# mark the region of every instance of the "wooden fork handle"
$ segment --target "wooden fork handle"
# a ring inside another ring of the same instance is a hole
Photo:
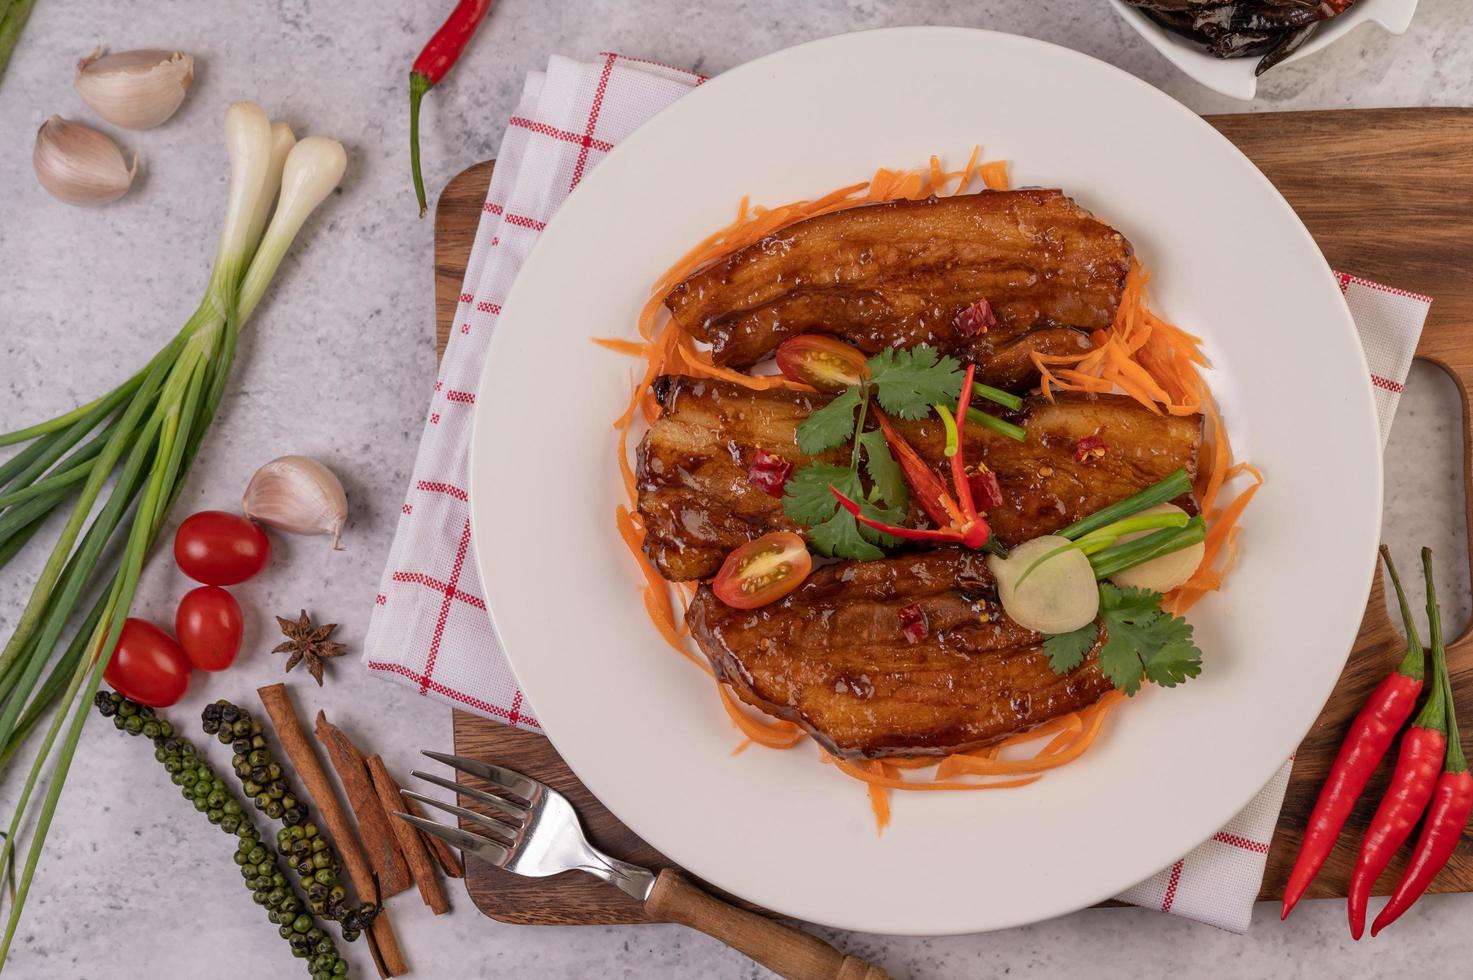
[[[667,868],[660,873],[646,903],[646,908],[653,919],[686,925],[721,941],[788,980],[891,980],[883,970],[858,957],[846,955],[818,938],[757,914],[739,908],[714,897],[692,884],[678,873]]]

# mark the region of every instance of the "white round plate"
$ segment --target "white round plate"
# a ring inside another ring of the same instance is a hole
[[[1222,827],[1276,772],[1307,730],[1337,679],[1361,618],[1372,574],[1382,498],[1379,443],[1366,362],[1335,280],[1305,228],[1259,170],[1199,117],[1129,74],[1074,52],[1025,38],[961,29],[912,28],[840,36],[775,53],[705,83],[639,130],[593,171],[553,218],[506,300],[478,395],[470,495],[477,555],[497,631],[525,693],[563,758],[609,809],[655,848],[714,885],[780,913],[832,926],[887,933],[944,934],[1003,928],[1066,913],[1111,896],[1172,862]],[[739,742],[706,676],[663,644],[640,604],[640,577],[614,530],[613,509],[622,499],[610,422],[625,406],[633,363],[589,342],[593,336],[635,336],[636,314],[656,276],[701,237],[730,220],[742,195],[773,204],[816,195],[888,167],[917,165],[934,152],[955,166],[980,142],[986,159],[1010,159],[1015,185],[1058,186],[1128,236],[1150,270],[1156,307],[1203,337],[1238,457],[1260,464],[1269,481],[1247,514],[1241,559],[1227,589],[1191,612],[1206,663],[1200,678],[1174,690],[1151,689],[1114,714],[1091,753],[1023,790],[895,794],[892,826],[877,836],[863,786],[818,763],[815,749],[731,751]]]

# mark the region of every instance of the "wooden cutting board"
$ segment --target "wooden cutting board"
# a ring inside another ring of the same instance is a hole
[[[1416,356],[1441,366],[1452,376],[1461,393],[1467,439],[1470,385],[1473,381],[1473,109],[1392,109],[1228,115],[1207,119],[1252,158],[1299,213],[1334,268],[1436,298]],[[1315,797],[1348,724],[1372,688],[1399,659],[1403,640],[1389,619],[1378,580],[1371,592],[1361,630],[1339,683],[1299,750],[1278,827],[1273,839],[1260,899],[1280,898]],[[501,921],[530,924],[609,924],[647,921],[641,906],[619,891],[578,873],[531,881],[473,861],[467,866],[467,890],[478,908]],[[550,783],[572,797],[594,842],[617,856],[655,869],[671,863],[621,824],[578,782],[546,739],[461,712],[454,713],[455,752],[518,768]],[[436,213],[436,280],[439,350],[444,350],[492,166],[488,160],[461,173],[443,190]],[[1340,843],[1309,893],[1309,897],[1344,897],[1359,838],[1385,786],[1391,765],[1388,759],[1355,810]],[[1463,719],[1473,729],[1473,640],[1465,632],[1448,652]],[[1473,891],[1473,835],[1466,835],[1452,862],[1433,884],[1433,891]],[[1405,853],[1380,880],[1383,894],[1399,879]],[[1396,542],[1405,566],[1413,565],[1413,542]],[[1465,472],[1473,477],[1473,455],[1465,449]]]

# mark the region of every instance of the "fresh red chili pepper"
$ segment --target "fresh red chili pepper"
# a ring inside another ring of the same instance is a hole
[[[1357,940],[1362,937],[1369,895],[1378,877],[1407,838],[1429,802],[1442,767],[1448,741],[1446,731],[1446,702],[1444,685],[1434,682],[1430,687],[1428,700],[1404,736],[1389,787],[1374,816],[1363,840],[1349,887],[1347,906],[1351,935]]]
[[[793,470],[792,462],[779,455],[770,453],[758,448],[750,459],[747,474],[748,482],[774,497],[783,497],[784,487]]]
[[[876,409],[875,414],[892,452],[897,458],[902,471],[928,517],[939,527],[935,530],[905,528],[876,521],[862,514],[860,505],[831,485],[830,490],[840,504],[864,525],[905,540],[959,543],[975,549],[985,546],[990,536],[989,526],[976,510],[965,466],[965,445],[964,426],[958,426],[957,448],[950,460],[955,499],[905,439],[897,432],[883,413]],[[965,419],[972,391],[975,365],[968,365],[958,402],[957,417]]]
[[[1400,664],[1379,683],[1351,724],[1318,797],[1305,830],[1304,839],[1283,895],[1281,919],[1287,918],[1329,856],[1349,814],[1394,739],[1411,714],[1423,686],[1425,656],[1405,594],[1387,548],[1383,544],[1381,551],[1396,593],[1407,632],[1406,652]]]
[[[1446,759],[1432,797],[1422,831],[1407,869],[1387,905],[1383,907],[1373,923],[1371,933],[1373,937],[1403,914],[1426,890],[1433,879],[1448,861],[1461,839],[1473,810],[1473,778],[1461,746],[1449,674],[1446,665],[1439,610],[1433,582],[1430,548],[1422,551],[1427,590],[1427,606],[1435,675],[1434,683],[1440,686],[1446,705],[1447,739]]]
[[[492,0],[459,0],[454,10],[425,46],[414,63],[410,75],[410,126],[412,175],[422,218],[428,210],[420,163],[419,122],[420,105],[424,95],[445,76],[458,59],[472,36],[491,7]]]

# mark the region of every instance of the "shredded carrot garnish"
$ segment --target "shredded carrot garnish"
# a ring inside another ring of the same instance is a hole
[[[632,379],[630,400],[616,422],[618,464],[629,505],[615,508],[616,527],[645,579],[642,594],[646,611],[665,641],[710,674],[712,668],[690,648],[684,616],[676,617],[670,589],[643,552],[645,530],[632,509],[637,501],[637,478],[629,459],[629,438],[637,419],[652,423],[661,409],[649,390],[653,380],[669,370],[736,383],[755,390],[778,388],[812,390],[780,376],[752,376],[713,364],[711,356],[670,320],[663,301],[670,289],[690,275],[797,222],[841,209],[874,203],[965,192],[979,182],[991,191],[1011,187],[1007,161],[981,161],[978,145],[961,170],[947,171],[935,155],[922,167],[899,171],[879,167],[870,180],[842,187],[816,199],[769,208],[741,199],[734,222],[708,235],[660,275],[637,319],[639,340],[601,338],[595,341],[607,349],[642,359],[645,369]],[[1242,514],[1263,481],[1262,473],[1245,463],[1235,463],[1222,418],[1199,370],[1210,366],[1197,337],[1162,319],[1149,308],[1146,292],[1149,274],[1133,261],[1114,323],[1092,334],[1093,349],[1079,355],[1030,355],[1039,375],[1042,396],[1053,401],[1055,391],[1122,392],[1158,414],[1207,416],[1194,491],[1209,526],[1202,563],[1188,582],[1165,597],[1162,608],[1178,615],[1207,593],[1219,589],[1235,561]],[[1119,691],[1110,691],[1094,704],[1053,719],[982,749],[947,756],[851,761],[820,751],[820,759],[865,784],[879,831],[891,820],[889,792],[1003,789],[1030,785],[1047,771],[1077,760],[1094,744],[1109,713],[1125,699]],[[743,708],[725,684],[716,684],[723,707],[742,737],[733,755],[754,744],[787,750],[804,742],[806,731],[788,720],[761,720]],[[1257,481],[1219,508],[1223,488],[1244,474]],[[1041,749],[1028,756],[1004,758],[1004,752],[1047,738]],[[694,595],[696,582],[677,590],[683,613]]]

